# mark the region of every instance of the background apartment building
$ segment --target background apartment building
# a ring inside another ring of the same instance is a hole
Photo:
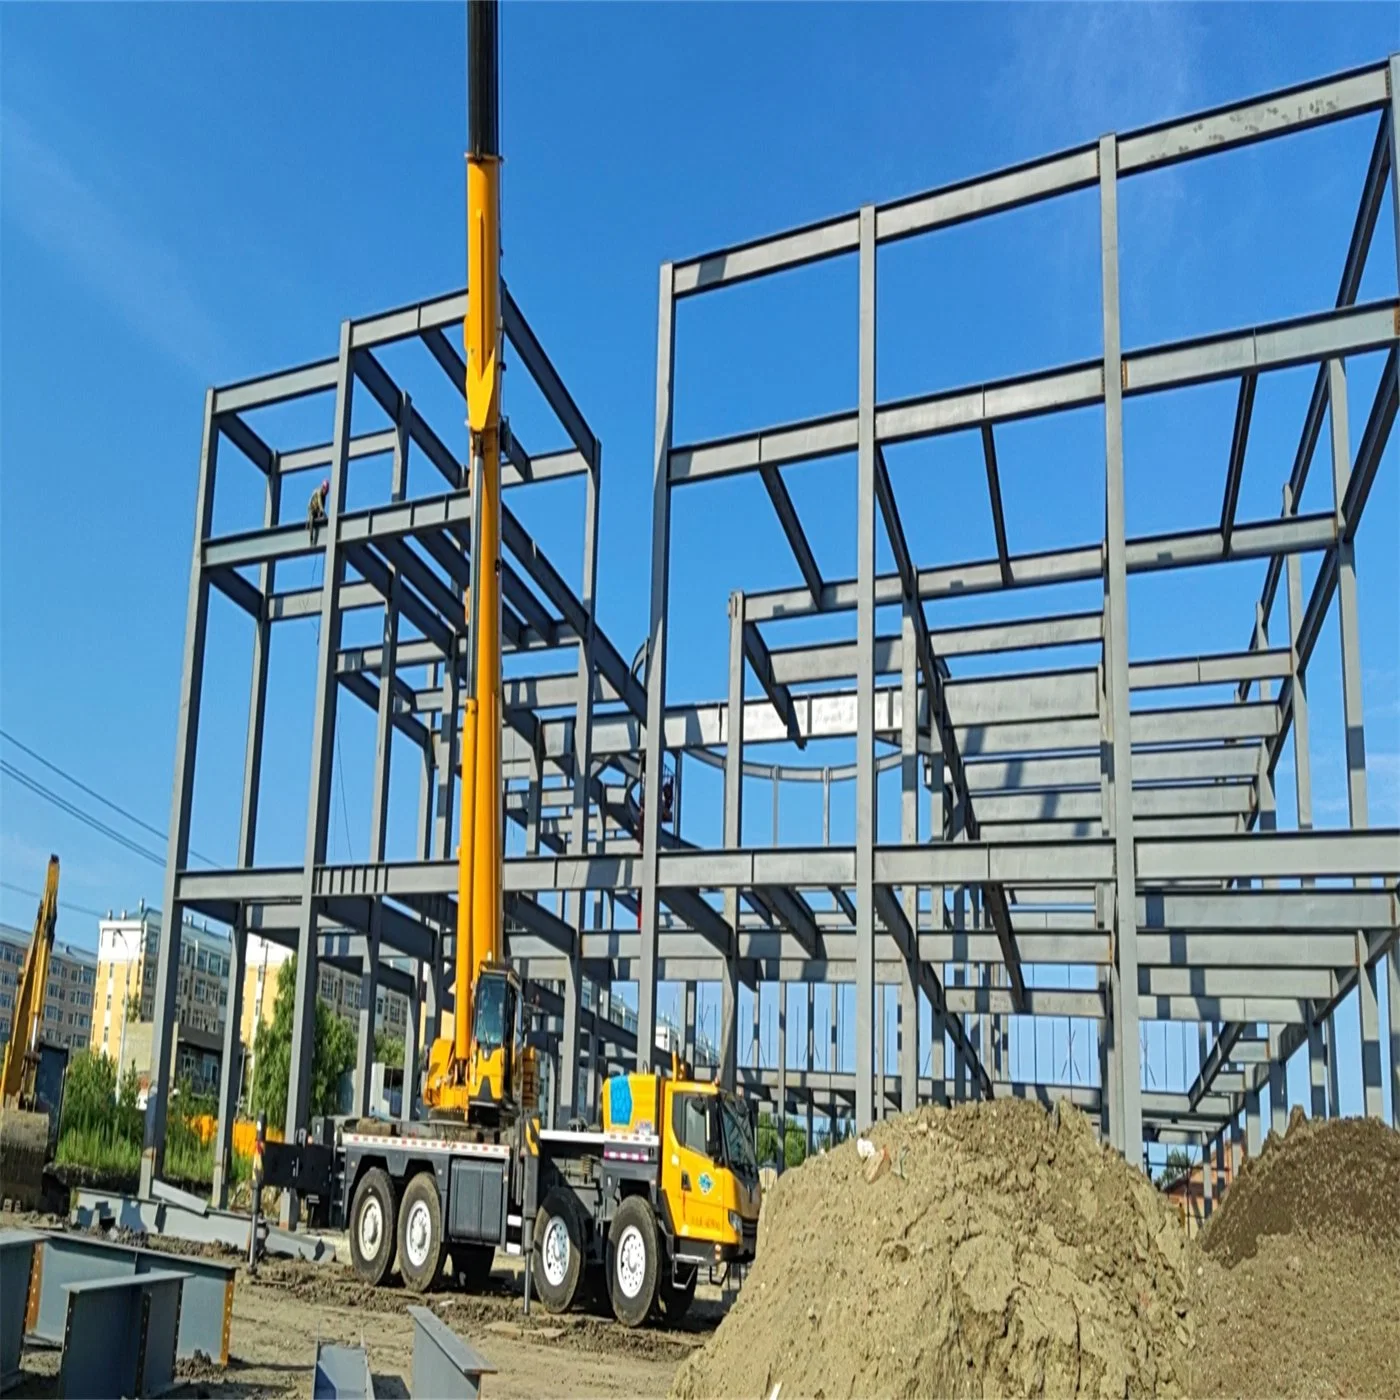
[[[134,1064],[142,1078],[149,1077],[161,914],[143,903],[134,911],[100,920],[96,991],[102,1000],[92,1019],[91,1047],[115,1059],[121,1071]],[[227,936],[187,919],[182,929],[180,970],[176,996],[178,1030],[173,1052],[173,1072],[207,1088],[217,1084],[231,968],[231,946]]]
[[[257,1024],[271,1022],[277,993],[278,969],[293,955],[286,947],[249,932],[247,939],[246,964],[239,1036],[247,1047],[252,1048]],[[320,999],[342,1016],[354,1020],[359,1013],[362,981],[358,974],[323,963],[318,967],[318,992]],[[408,1013],[408,999],[403,995],[380,987],[376,994],[375,1027],[401,1040],[405,1035]]]
[[[91,1029],[97,960],[92,953],[65,942],[54,941],[46,993],[42,1035],[45,1042],[76,1048],[88,1046]],[[32,932],[0,924],[0,1045],[9,1041],[18,986]]]
[[[161,913],[142,904],[136,910],[100,920],[95,991],[100,1000],[91,1021],[91,1046],[113,1058],[123,1071],[134,1063],[144,1083],[149,1079]],[[212,1090],[217,1085],[231,978],[232,947],[229,936],[187,919],[182,930],[180,975],[177,990],[177,1032],[171,1072]],[[242,1003],[236,1010],[243,1083],[251,1071],[257,1026],[272,1021],[279,967],[291,957],[290,950],[252,933],[248,934]],[[324,964],[318,971],[318,990],[322,999],[339,1014],[352,1019],[358,1014],[361,982],[359,975]],[[376,1026],[402,1039],[406,1027],[407,998],[380,990],[377,1000]]]
[[[100,920],[96,978],[102,1003],[93,1020],[92,1046],[117,1059],[124,1023],[153,1020],[161,913],[142,904],[135,912]],[[228,937],[187,920],[182,931],[180,979],[177,989],[177,1014],[180,1025],[212,1036],[222,1033],[227,1004],[231,949]]]

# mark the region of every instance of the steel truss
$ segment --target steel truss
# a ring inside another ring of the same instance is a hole
[[[512,438],[504,474],[511,489],[574,474],[585,479],[583,578],[575,592],[505,509],[506,815],[526,831],[526,855],[506,862],[508,953],[536,989],[538,1029],[556,1054],[559,1113],[586,1109],[609,1065],[655,1060],[658,982],[685,983],[686,1045],[695,1045],[696,983],[721,985],[720,1075],[812,1124],[818,1104],[866,1123],[890,1106],[971,1094],[1074,1098],[1130,1158],[1150,1139],[1223,1146],[1241,1128],[1255,1150],[1264,1084],[1277,1122],[1287,1110],[1282,1061],[1307,1042],[1314,1112],[1336,1112],[1334,1009],[1358,987],[1365,1111],[1383,1111],[1377,977],[1388,974],[1394,1102],[1400,1105],[1400,831],[1368,829],[1354,539],[1396,415],[1400,300],[1355,301],[1400,139],[1400,59],[1088,145],[1028,164],[661,268],[649,633],[641,682],[594,616],[601,447],[513,300],[504,297],[509,346],[554,411],[566,448],[536,456]],[[428,1037],[449,1005],[456,868],[451,829],[472,511],[462,464],[381,364],[381,346],[419,339],[460,390],[463,366],[448,337],[466,310],[464,292],[342,326],[338,356],[208,394],[205,413],[158,981],[156,1047],[164,1063],[173,1031],[182,910],[198,910],[235,930],[231,1004],[241,1003],[245,935],[253,930],[299,951],[289,1132],[305,1123],[317,960],[364,969],[357,1093],[366,1096],[376,982],[423,1001]],[[1122,348],[1118,315],[1117,182],[1134,174],[1342,119],[1377,121],[1376,139],[1334,306],[1307,317],[1145,349]],[[1103,338],[1099,359],[887,404],[875,399],[876,272],[880,245],[1071,192],[1099,189]],[[677,300],[840,255],[859,260],[857,409],[713,441],[672,443]],[[710,704],[667,704],[668,587],[674,493],[701,481],[757,472],[792,548],[797,585],[731,597],[728,691]],[[1219,521],[1193,531],[1130,540],[1123,515],[1122,399],[1214,380],[1240,385]],[[998,425],[1102,403],[1107,514],[1103,539],[1038,554],[1013,554],[1000,504]],[[249,612],[256,631],[237,868],[189,870],[189,821],[211,586]],[[304,861],[273,869],[254,862],[271,627],[308,615],[321,620]],[[980,435],[997,543],[996,558],[928,568],[916,564],[883,458],[889,445],[965,430]],[[1242,559],[1269,560],[1246,647],[1229,654],[1128,661],[1127,575]],[[1258,376],[1303,363],[1318,369],[1277,519],[1237,520],[1239,488]],[[1306,672],[1334,602],[1339,616],[1350,808],[1348,830],[1312,831]],[[855,844],[779,847],[741,842],[742,777],[785,783],[821,783],[828,839],[831,785],[855,782]],[[370,859],[346,866],[326,861],[334,735],[342,689],[377,713]],[[782,474],[787,465],[854,452],[858,479],[856,579],[823,578]],[[1011,1015],[1093,1018],[1101,1024],[1099,1086],[1013,1083],[1006,1054]],[[951,595],[1028,590],[1068,580],[1101,580],[1100,609],[939,628],[927,606]],[[1198,1022],[1202,1072],[1186,1094],[1144,1089],[1137,1051],[1141,1020]],[[418,860],[384,860],[391,730],[422,754]],[[723,769],[723,827],[717,847],[695,848],[663,814],[668,768],[678,810],[686,761]],[[212,530],[216,459],[229,446],[266,477],[263,528],[217,537]],[[855,984],[855,1072],[816,1069],[811,989],[816,983]],[[254,409],[318,395],[334,411],[328,443],[275,449],[248,421]],[[739,1064],[738,987],[779,986],[777,1065]],[[303,522],[279,523],[283,478],[307,468],[329,471],[328,520],[314,541]],[[1098,664],[1010,676],[976,675],[978,657],[1086,645],[1099,647]],[[822,738],[855,739],[855,763],[845,769],[759,762],[746,749]],[[1389,352],[1355,456],[1348,445],[1347,356]],[[392,461],[391,499],[364,511],[344,509],[350,464],[375,456]],[[854,639],[780,646],[787,619],[852,613]],[[1333,508],[1304,516],[1296,505],[1328,424]],[[903,796],[898,841],[880,840],[874,821],[877,774],[897,767]],[[1140,693],[1227,683],[1232,703],[1142,709]],[[786,1024],[790,983],[808,987],[806,1068],[789,1069]],[[1294,754],[1299,831],[1278,830],[1272,776],[1286,749]],[[1029,984],[1025,969],[1044,964],[1097,967],[1098,986],[1064,991]],[[585,984],[638,983],[636,1027],[605,1015]],[[278,589],[278,562],[317,553],[326,561],[318,587]],[[383,615],[380,646],[342,646],[342,617],[363,608]],[[230,1015],[216,1160],[224,1161],[237,1089]],[[160,1172],[166,1099],[152,1093],[142,1184]],[[885,1075],[884,988],[898,989],[898,1070]],[[432,462],[443,489],[423,498],[406,493],[410,455]],[[511,657],[559,650],[573,656],[555,673],[512,674]],[[385,423],[354,436],[350,408],[358,393]],[[897,568],[876,573],[877,515]],[[1302,593],[1302,555],[1322,556],[1312,595]],[[877,632],[877,607],[900,607],[899,633]],[[1282,592],[1287,636],[1272,645],[1267,630]],[[920,1009],[927,1004],[933,1029],[921,1073]],[[920,829],[922,793],[933,794],[933,830]]]

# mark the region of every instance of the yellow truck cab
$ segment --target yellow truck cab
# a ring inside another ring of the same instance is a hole
[[[657,1073],[616,1075],[604,1082],[601,1130],[570,1135],[597,1141],[600,1156],[586,1161],[559,1152],[564,1134],[546,1130],[540,1134],[540,1204],[533,1231],[532,1279],[546,1308],[559,1313],[571,1306],[586,1279],[605,1287],[616,1317],[632,1327],[655,1315],[672,1324],[688,1310],[703,1269],[711,1279],[754,1258],[760,1199],[759,1178],[751,1123],[741,1101],[713,1084]]]

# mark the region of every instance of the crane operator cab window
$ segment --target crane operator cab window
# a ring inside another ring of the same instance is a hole
[[[476,991],[473,1033],[479,1055],[489,1058],[502,1048],[513,1031],[516,1011],[515,990],[508,977],[499,973],[481,975]],[[512,1070],[512,1056],[506,1054],[503,1066],[505,1081],[502,1086],[503,1097],[510,1097],[513,1087],[510,1078]]]

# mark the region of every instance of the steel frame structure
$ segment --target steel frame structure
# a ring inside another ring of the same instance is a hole
[[[535,990],[538,1030],[561,1064],[558,1111],[585,1107],[607,1066],[655,1059],[658,982],[685,983],[685,1039],[695,1045],[696,983],[721,986],[720,1076],[813,1122],[818,1101],[861,1122],[921,1099],[1009,1094],[1079,1102],[1130,1159],[1152,1138],[1225,1149],[1226,1129],[1257,1147],[1264,1084],[1277,1123],[1287,1110],[1282,1063],[1307,1043],[1314,1112],[1336,1112],[1334,1009],[1358,988],[1365,1111],[1383,1111],[1377,977],[1389,975],[1391,1070],[1400,1082],[1400,831],[1368,829],[1354,538],[1396,416],[1400,300],[1356,304],[1385,188],[1396,203],[1400,59],[1101,141],[952,186],[661,267],[649,631],[642,682],[595,623],[600,444],[514,302],[504,297],[508,343],[553,410],[568,446],[537,457],[510,441],[506,485],[584,476],[584,576],[575,592],[506,509],[506,815],[526,830],[526,855],[506,860],[508,952]],[[305,1124],[317,959],[361,967],[371,984],[360,1021],[359,1099],[366,1093],[376,979],[426,1001],[427,1036],[447,1006],[457,874],[451,813],[472,510],[462,464],[380,363],[379,347],[417,338],[461,389],[463,364],[446,336],[466,310],[463,292],[342,326],[337,356],[207,395],[157,990],[157,1054],[169,1055],[182,910],[198,910],[234,929],[233,1004],[240,1002],[247,931],[288,942],[299,954],[288,1131]],[[1131,175],[1344,118],[1377,121],[1376,139],[1335,305],[1314,315],[1177,343],[1125,351],[1118,318],[1117,183]],[[1067,193],[1099,190],[1103,341],[1095,360],[899,402],[876,401],[876,278],[879,246]],[[677,301],[838,255],[860,265],[856,410],[714,441],[672,442]],[[682,487],[747,471],[760,475],[795,557],[796,587],[730,596],[728,690],[712,703],[668,705],[666,687],[673,496]],[[1127,538],[1123,510],[1122,400],[1215,380],[1240,385],[1220,521],[1165,537]],[[1003,517],[995,435],[1003,422],[1102,404],[1107,515],[1101,540],[1037,554],[1012,554]],[[210,591],[217,588],[252,616],[256,630],[237,865],[223,871],[188,868],[190,812]],[[303,863],[274,869],[254,862],[271,628],[281,619],[320,617],[310,791]],[[1235,559],[1269,560],[1247,645],[1236,653],[1128,662],[1128,575]],[[883,455],[889,445],[961,431],[981,437],[998,557],[921,569],[901,519]],[[1257,378],[1297,364],[1318,368],[1277,519],[1235,518]],[[1340,625],[1350,815],[1348,830],[1312,831],[1306,672],[1334,601]],[[335,729],[342,689],[377,713],[370,860],[333,866],[326,856]],[[855,452],[858,576],[823,578],[781,473],[787,465]],[[1011,1081],[1006,1055],[1009,1016],[1091,1017],[1101,1022],[1099,1086]],[[787,782],[822,784],[827,840],[810,850],[740,840],[744,776]],[[1015,592],[1069,580],[1101,580],[1102,607],[975,626],[938,627],[927,607],[953,594]],[[1144,1090],[1137,1050],[1142,1019],[1199,1023],[1201,1073],[1187,1093]],[[724,770],[723,829],[716,847],[696,848],[663,813],[663,774],[673,764],[677,810],[686,759]],[[384,860],[389,758],[394,732],[422,754],[418,860]],[[216,458],[229,445],[266,477],[264,527],[231,537],[212,534]],[[815,1068],[812,986],[855,984],[855,1072]],[[318,394],[333,401],[330,441],[275,449],[247,421],[259,407]],[[739,1063],[739,985],[779,987],[777,1065]],[[1088,644],[1100,648],[1098,665],[996,677],[952,673],[951,661]],[[280,518],[281,483],[290,471],[329,467],[328,518],[318,538]],[[1346,357],[1387,355],[1357,453],[1349,452]],[[854,738],[848,769],[758,762],[754,745]],[[376,454],[393,461],[392,499],[367,511],[344,508],[350,464]],[[790,619],[856,614],[853,639],[778,647],[773,636]],[[583,981],[638,984],[636,1031],[585,1007]],[[1141,692],[1225,683],[1235,686],[1233,703],[1146,709],[1132,703]],[[1308,515],[1296,508],[1327,424],[1333,507]],[[903,799],[899,840],[881,841],[875,822],[877,776],[897,767]],[[1278,830],[1272,777],[1291,740],[1300,829]],[[1025,968],[1049,964],[1099,968],[1097,987],[1061,991],[1028,984]],[[788,984],[808,987],[806,1068],[788,1067]],[[278,590],[277,562],[318,552],[326,559],[319,587]],[[830,791],[855,783],[855,844],[830,844]],[[341,617],[353,608],[380,610],[381,646],[342,646]],[[151,1094],[142,1191],[160,1172],[166,1097]],[[875,1041],[887,986],[898,989],[897,1073]],[[410,453],[432,462],[447,489],[429,498],[405,494]],[[572,651],[574,663],[553,674],[511,674],[511,656]],[[225,1053],[217,1160],[225,1160],[236,1089]],[[351,398],[367,394],[387,425],[352,435]],[[897,570],[876,573],[876,518],[882,520]],[[920,1007],[931,1010],[930,1072],[920,1072]],[[1271,646],[1267,631],[1282,593],[1287,642]],[[1323,560],[1310,597],[1303,597],[1302,554]],[[900,608],[899,633],[878,633],[878,608]],[[922,794],[933,794],[934,830],[921,830]]]
[[[998,1091],[965,1021],[968,1012],[1091,1014],[1104,1022],[1100,1114],[1111,1142],[1137,1160],[1145,1133],[1215,1137],[1243,1106],[1252,1148],[1257,1146],[1259,1089],[1267,1079],[1275,1121],[1287,1111],[1282,1063],[1307,1038],[1317,1079],[1327,1016],[1358,985],[1366,1112],[1382,1112],[1377,969],[1389,965],[1394,1101],[1400,1105],[1400,952],[1395,946],[1400,832],[1368,832],[1353,540],[1395,417],[1400,301],[1355,304],[1387,181],[1395,207],[1400,62],[1388,62],[1133,132],[900,201],[663,266],[660,281],[641,929],[639,1045],[651,1045],[655,981],[668,953],[655,916],[661,895],[679,879],[725,890],[726,923],[740,935],[728,959],[710,959],[724,981],[723,1063],[734,1066],[737,981],[764,962],[744,941],[738,902],[746,890],[783,896],[768,936],[779,978],[853,976],[856,986],[854,1108],[862,1124],[883,1107],[883,1022],[875,991],[886,978],[900,987],[899,1100],[907,1109],[919,1098],[919,998],[928,999],[935,1024],[931,1093],[942,1093],[944,1034],[957,1056],[957,1084]],[[1329,122],[1371,116],[1376,137],[1335,305],[1313,316],[1129,352],[1120,343],[1117,191],[1119,179]],[[876,401],[877,258],[880,246],[1083,189],[1099,190],[1103,349],[1094,360],[895,402]],[[677,301],[843,255],[859,260],[858,379],[855,410],[703,442],[673,442]],[[672,496],[684,486],[746,472],[760,475],[796,561],[799,586],[731,599],[729,703],[674,716],[665,699]],[[1240,384],[1220,521],[1202,530],[1135,541],[1124,532],[1123,398],[1223,379]],[[1106,518],[1103,539],[1079,548],[1015,557],[1007,544],[996,452],[998,425],[1087,405],[1103,405]],[[745,743],[855,736],[855,847],[804,851],[740,848]],[[1247,651],[1128,663],[1128,574],[1261,556],[1270,560]],[[998,552],[994,559],[926,570],[916,566],[884,460],[888,446],[961,431],[981,436]],[[1238,521],[1235,513],[1258,376],[1302,363],[1319,367],[1278,520]],[[1340,617],[1350,831],[1312,832],[1305,673],[1334,596]],[[724,850],[697,856],[665,851],[656,819],[662,752],[695,742],[725,746]],[[823,579],[781,473],[785,466],[853,453],[857,461],[856,579]],[[1071,580],[1102,579],[1102,610],[936,632],[926,605],[947,595],[1021,589]],[[1183,1103],[1144,1098],[1138,1052],[1140,1018],[1200,1021],[1203,1070]],[[1088,642],[1102,646],[1098,668],[955,680],[948,659]],[[1389,350],[1355,461],[1348,442],[1346,356]],[[788,619],[856,612],[855,642],[777,649],[771,634]],[[1105,974],[1098,993],[1053,993],[1027,989],[1022,967],[1035,960],[1098,964]],[[1135,710],[1134,691],[1224,682],[1238,686],[1234,705]],[[901,841],[881,845],[876,829],[879,745],[901,769]],[[1301,832],[1277,831],[1272,775],[1290,735],[1295,747]],[[1334,508],[1308,517],[1296,509],[1327,418]],[[1267,624],[1286,572],[1289,645],[1270,647]],[[1268,1024],[1268,1055],[1231,1071],[1259,1023]],[[1304,607],[1299,554],[1322,551],[1322,570]],[[977,969],[973,997],[942,981],[948,963]],[[876,576],[876,517],[882,520],[896,571]],[[901,607],[900,635],[877,635],[877,608]],[[919,831],[922,783],[935,795],[933,831]],[[837,907],[819,915],[802,895],[831,888]],[[982,1031],[981,1047],[999,1061],[1003,1035]],[[746,664],[765,699],[745,702]],[[779,1050],[779,1095],[786,1106],[786,1050]],[[1316,888],[1343,878],[1356,889]]]

